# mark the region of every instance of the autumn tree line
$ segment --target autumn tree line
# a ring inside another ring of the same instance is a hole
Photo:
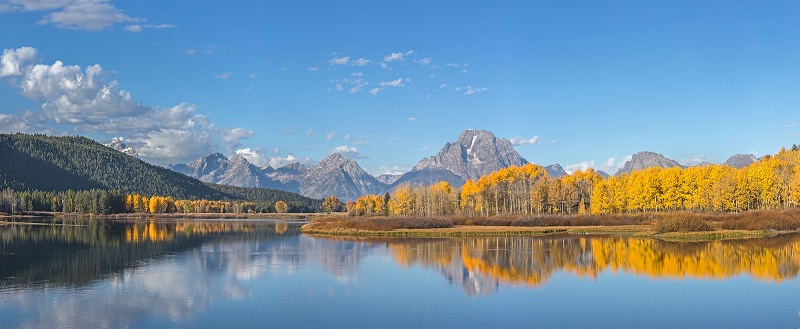
[[[307,208],[306,204],[280,200],[274,203],[264,202],[208,200],[203,199],[193,200],[176,200],[170,196],[130,194],[115,190],[110,191],[95,189],[80,191],[53,192],[31,191],[19,192],[7,189],[0,192],[0,213],[17,214],[35,212],[53,212],[87,214],[147,213],[152,214],[177,213],[242,213],[305,212]]]
[[[531,164],[504,168],[474,180],[468,180],[458,188],[444,182],[426,186],[401,185],[390,194],[380,195],[366,195],[346,204],[350,215],[383,215],[405,217],[457,216],[608,214],[677,211],[712,213],[741,212],[751,210],[777,210],[800,206],[800,148],[787,149],[783,148],[774,156],[766,156],[749,166],[739,169],[719,164],[710,164],[685,168],[666,168],[654,167],[605,178],[592,169],[580,170],[562,177],[550,177],[542,166]]]

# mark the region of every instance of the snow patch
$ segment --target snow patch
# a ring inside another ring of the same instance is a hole
[[[476,141],[476,140],[478,136],[476,135],[475,134],[472,138],[471,144],[469,148],[467,150],[467,154],[471,155],[472,154],[472,150]]]

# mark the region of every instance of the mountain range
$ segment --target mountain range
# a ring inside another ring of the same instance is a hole
[[[286,202],[296,211],[317,211],[321,206],[322,201],[277,189],[249,188],[207,183],[149,163],[84,137],[62,137],[21,134],[0,134],[0,190],[59,192],[96,189],[101,190],[117,190],[124,193],[169,196],[179,199],[242,200],[271,204],[279,200]],[[203,173],[205,177],[216,177],[227,183],[256,186],[241,179],[247,178],[239,168],[248,168],[244,159],[227,160],[220,154],[197,166],[197,173]],[[224,167],[227,162],[234,163],[229,167]],[[116,144],[124,150],[127,146]],[[180,169],[188,170],[187,166]]]
[[[220,153],[210,154],[191,163],[171,165],[167,168],[205,182],[246,187],[271,188],[297,193],[310,198],[320,199],[333,195],[342,200],[353,200],[365,194],[381,194],[392,190],[401,184],[430,185],[444,180],[454,186],[461,186],[468,180],[475,180],[494,171],[511,166],[520,166],[530,163],[518,154],[509,140],[497,137],[488,130],[469,130],[462,132],[455,142],[447,142],[436,155],[421,159],[411,171],[401,175],[382,175],[374,177],[365,171],[353,160],[336,153],[330,155],[315,166],[309,168],[299,163],[294,163],[278,168],[254,166],[238,154],[229,159]],[[678,162],[653,152],[639,152],[626,161],[616,175],[651,167],[682,167]],[[735,155],[724,164],[740,168],[758,160],[753,155]],[[543,167],[552,178],[568,175],[559,163]],[[608,177],[608,173],[597,171],[601,176]]]

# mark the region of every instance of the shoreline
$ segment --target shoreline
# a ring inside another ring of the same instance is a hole
[[[102,215],[44,212],[37,212],[18,215],[10,215],[0,214],[0,224],[10,218],[39,218],[101,220],[123,220],[176,219],[239,220],[277,220],[310,221],[317,217],[331,215],[328,213],[229,213],[173,213],[159,214],[137,213],[115,214]]]
[[[689,242],[723,240],[771,237],[782,234],[799,233],[795,230],[770,232],[750,230],[723,230],[699,232],[679,232],[657,233],[652,230],[652,225],[585,226],[550,226],[528,227],[488,226],[456,226],[447,228],[399,229],[384,231],[340,228],[326,229],[316,229],[306,223],[300,230],[304,234],[316,237],[357,238],[371,237],[390,238],[452,238],[475,237],[506,237],[543,236],[559,234],[575,234],[627,236],[641,238],[650,238],[678,242]]]

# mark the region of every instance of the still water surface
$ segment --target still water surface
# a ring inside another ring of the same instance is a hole
[[[800,236],[723,242],[679,243],[611,236],[564,235],[543,237],[377,240],[358,240],[314,238],[300,234],[299,223],[180,220],[176,221],[102,222],[92,221],[58,222],[54,225],[0,225],[0,328],[335,328],[524,327],[555,328],[797,328],[800,323]]]

